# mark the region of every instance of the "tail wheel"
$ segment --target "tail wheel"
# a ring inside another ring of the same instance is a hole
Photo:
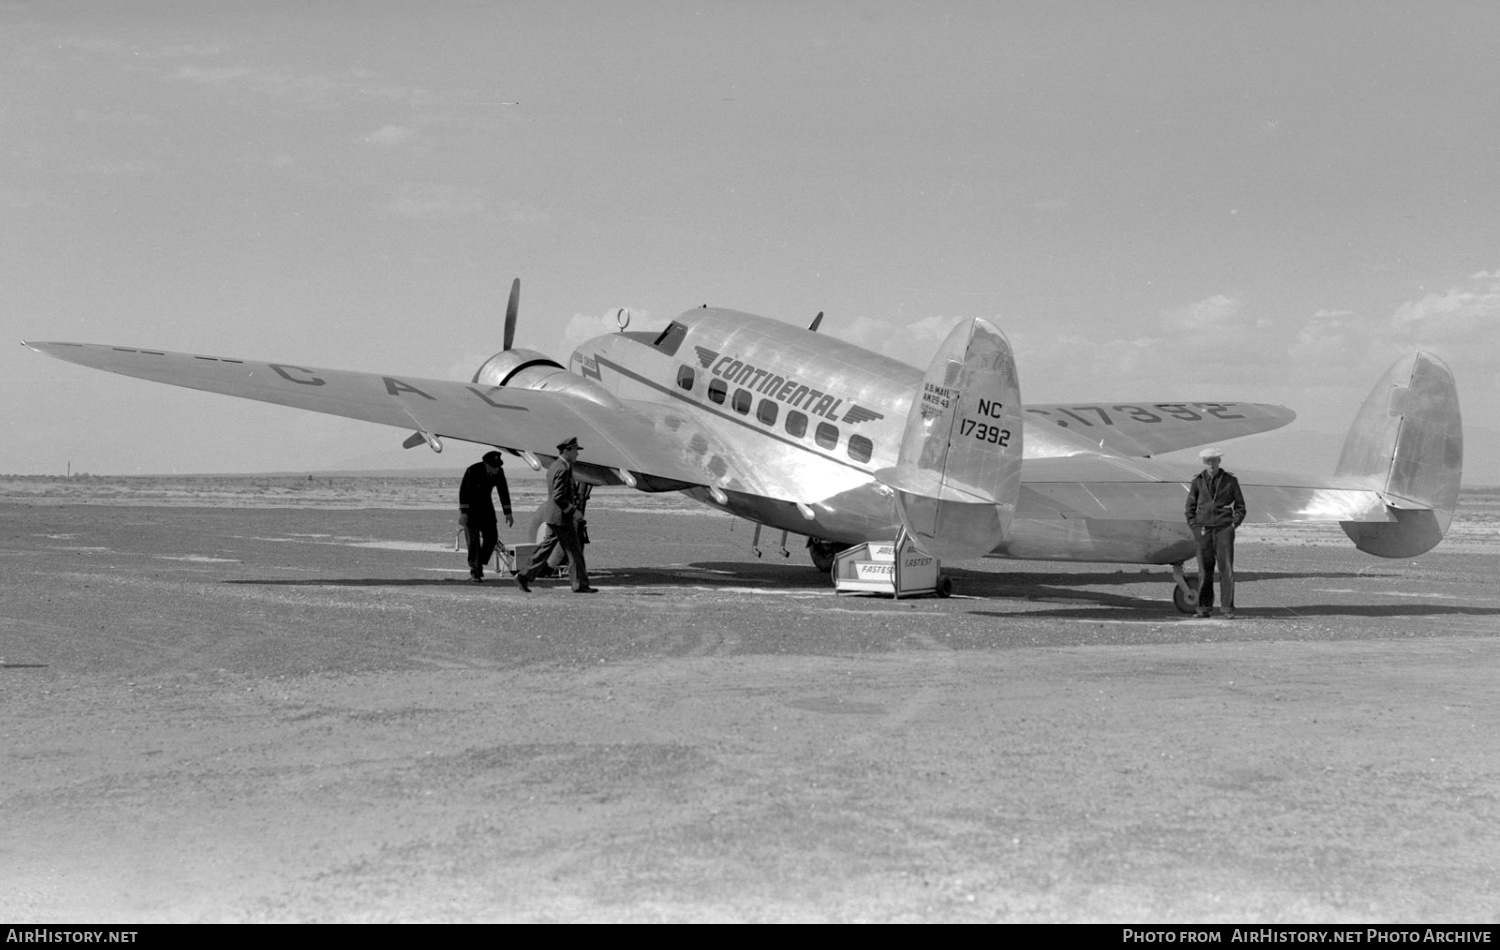
[[[1172,589],[1172,600],[1175,608],[1180,612],[1186,614],[1195,612],[1197,608],[1198,598],[1197,599],[1195,578],[1188,577],[1187,582],[1191,590],[1185,592],[1180,585],[1174,583]]]

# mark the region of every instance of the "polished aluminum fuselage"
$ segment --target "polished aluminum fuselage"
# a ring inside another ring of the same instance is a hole
[[[683,490],[695,499],[760,524],[841,543],[893,538],[900,526],[893,493],[874,473],[896,464],[903,428],[923,374],[919,369],[831,337],[771,319],[729,310],[705,308],[686,312],[673,324],[686,330],[665,347],[656,333],[622,333],[593,339],[573,354],[569,369],[594,380],[624,402],[663,404],[707,415],[724,438],[758,466],[783,473],[794,482],[794,499],[698,487]],[[1159,519],[1128,521],[1068,516],[1027,488],[1023,480],[1018,511],[1004,540],[989,556],[1008,558],[1170,564],[1192,556],[1195,547],[1181,514],[1166,507]],[[1072,432],[1044,423],[1025,426],[1025,458],[1046,458],[1098,451],[1096,446]],[[805,418],[805,428],[788,422],[798,413]]]

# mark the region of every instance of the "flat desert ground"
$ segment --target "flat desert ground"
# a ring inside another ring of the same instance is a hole
[[[600,490],[590,506],[592,597],[544,580],[527,596],[503,579],[473,586],[453,545],[455,478],[0,479],[0,919],[32,922],[533,921],[1500,922],[1500,493],[1467,492],[1448,540],[1416,560],[1379,560],[1353,550],[1336,526],[1244,530],[1238,547],[1240,620],[1194,620],[1173,611],[1164,569],[984,561],[954,566],[952,599],[836,595],[797,543],[785,559],[768,531],[755,558],[748,526],[675,497]],[[520,511],[539,500],[535,481],[516,486]]]

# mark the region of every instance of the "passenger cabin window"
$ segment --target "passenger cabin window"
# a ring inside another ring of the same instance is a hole
[[[727,393],[727,385],[720,379],[713,379],[708,386],[708,397],[713,403],[722,404],[725,400]]]
[[[733,395],[732,406],[735,412],[743,415],[749,413],[752,402],[752,397],[748,390],[742,389],[737,389]]]
[[[757,411],[757,417],[762,424],[770,425],[774,425],[777,419],[778,411],[778,406],[776,402],[770,399],[763,399],[759,404]]]
[[[677,384],[684,390],[691,391],[695,383],[695,372],[691,366],[683,365],[679,367],[677,378]]]
[[[652,344],[653,347],[670,356],[675,355],[687,332],[687,328],[679,323],[673,322],[660,334]]]
[[[793,410],[789,412],[786,418],[785,428],[788,433],[794,437],[799,438],[803,437],[806,433],[807,421],[806,415],[802,412]]]
[[[859,435],[851,435],[848,441],[847,449],[849,457],[858,462],[869,462],[873,453],[873,444],[869,438]]]
[[[838,427],[826,422],[818,423],[815,432],[815,441],[820,447],[832,449],[837,446],[839,435]]]

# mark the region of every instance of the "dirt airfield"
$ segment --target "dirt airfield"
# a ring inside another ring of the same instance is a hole
[[[677,499],[598,491],[590,509],[595,596],[544,580],[527,596],[504,578],[473,586],[453,545],[452,479],[0,480],[0,918],[30,922],[519,921],[1500,922],[1500,494],[1467,493],[1450,540],[1415,561],[1384,561],[1357,553],[1335,528],[1244,531],[1238,550],[1241,620],[1191,620],[1172,610],[1165,570],[989,561],[958,566],[951,600],[836,596],[798,546],[784,559],[769,531],[755,559],[747,526]],[[519,490],[518,509],[534,506],[534,483]]]

